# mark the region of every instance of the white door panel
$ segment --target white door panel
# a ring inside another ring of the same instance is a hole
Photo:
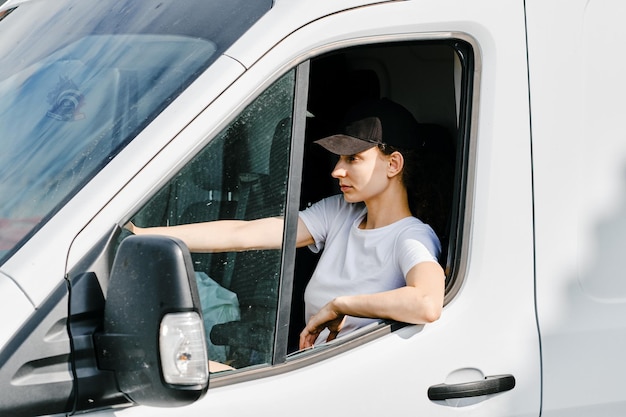
[[[570,1],[566,6],[537,1],[528,2],[530,82],[532,90],[534,170],[536,189],[537,255],[537,304],[542,343],[544,374],[544,416],[623,416],[626,412],[623,378],[626,368],[623,353],[626,349],[626,282],[624,278],[625,192],[626,141],[623,126],[626,60],[618,52],[622,31],[619,21],[626,11],[626,5],[619,0],[611,1]]]
[[[443,416],[460,415],[501,416],[532,415],[523,411],[529,406],[520,397],[531,398],[537,386],[524,388],[531,375],[520,375],[517,386],[511,391],[481,398],[474,404],[435,403],[427,400],[426,395],[429,385],[443,382],[442,361],[434,359],[449,353],[453,359],[456,353],[454,348],[449,349],[437,347],[443,335],[455,330],[444,326],[433,325],[431,329],[426,329],[415,336],[415,329],[395,333],[364,346],[311,366],[272,377],[215,389],[210,389],[206,397],[193,405],[175,410],[187,416],[202,416],[210,412],[222,415],[289,415],[316,416],[323,412],[329,415],[412,415]],[[102,416],[134,417],[146,415],[147,409],[137,407],[110,413],[96,414]],[[171,416],[172,409],[149,409],[150,417]],[[497,371],[511,368],[504,361],[500,363],[486,365],[482,368]],[[452,359],[448,368],[466,365]],[[499,356],[498,349],[494,348],[490,355]],[[482,356],[484,351],[472,352]]]

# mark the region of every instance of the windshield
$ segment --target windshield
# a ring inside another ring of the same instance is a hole
[[[0,157],[0,263],[51,216],[128,143],[203,71],[271,6],[271,1],[220,0],[32,0],[0,13],[0,139],[2,146]]]

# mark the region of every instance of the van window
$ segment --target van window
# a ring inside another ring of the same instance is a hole
[[[473,53],[470,45],[460,40],[451,39],[442,41],[399,42],[360,46],[331,52],[311,60],[307,121],[300,205],[300,211],[325,197],[340,193],[336,181],[330,176],[334,163],[334,157],[312,141],[336,132],[346,111],[357,102],[370,99],[389,98],[401,104],[413,113],[420,125],[419,140],[423,142],[419,157],[416,193],[410,196],[410,206],[415,215],[434,229],[442,245],[442,251],[439,260],[446,273],[447,301],[451,298],[460,284],[458,275],[462,236],[465,187],[465,174],[467,170],[473,70]],[[301,247],[297,252],[290,326],[289,351],[297,349],[298,336],[304,325],[304,290],[320,255]]]
[[[218,2],[205,0],[145,2],[122,0],[65,0],[52,2],[32,0],[18,5],[0,17],[0,123],[0,137],[4,143],[0,156],[0,265],[32,233],[40,227],[192,82],[203,71],[272,5],[269,1],[246,2],[244,8],[241,1]]]
[[[326,197],[339,193],[337,182],[330,176],[334,163],[333,156],[312,141],[336,132],[347,108],[361,100],[387,97],[403,105],[413,113],[420,124],[420,140],[424,142],[420,159],[419,193],[413,202],[418,217],[433,227],[443,245],[440,261],[446,272],[448,293],[452,294],[460,282],[457,272],[460,256],[467,156],[472,75],[471,48],[459,40],[420,41],[360,46],[330,52],[312,59],[289,71],[250,104],[137,213],[133,220],[139,226],[175,225],[222,219],[252,219],[293,214]],[[281,253],[287,253],[286,246],[282,249],[231,253],[192,254],[203,305],[211,359],[241,371],[253,365],[278,365],[297,355],[299,334],[305,326],[303,292],[319,257],[307,248],[297,249],[295,259],[281,259]],[[296,114],[299,95],[307,90],[306,115]],[[287,189],[300,188],[300,199],[287,199]],[[306,120],[305,135],[291,133],[301,131],[292,120]],[[292,288],[291,301],[284,304],[284,288]],[[308,67],[307,78],[296,75],[301,67]],[[304,149],[303,157],[289,149]],[[285,237],[295,233],[295,228],[286,230]],[[288,160],[296,157],[294,164],[291,168]]]
[[[286,195],[295,71],[291,71],[262,94],[250,105],[153,198],[132,220],[139,226],[177,225],[224,219],[248,220],[284,215]],[[281,259],[281,250],[260,250],[255,251],[208,254],[192,254],[202,304],[211,360],[239,369],[247,366],[270,363],[273,353]]]

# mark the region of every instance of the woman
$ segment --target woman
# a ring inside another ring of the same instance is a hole
[[[300,213],[296,239],[298,247],[309,246],[315,251],[325,249],[305,292],[307,324],[300,336],[300,348],[304,349],[359,328],[377,319],[388,319],[415,324],[428,323],[440,318],[444,296],[444,273],[437,260],[441,246],[433,230],[411,214],[407,186],[411,180],[408,176],[408,160],[404,157],[417,147],[417,123],[411,114],[400,105],[384,99],[362,103],[350,111],[345,120],[343,132],[315,142],[340,157],[331,175],[338,180],[342,195],[326,198]],[[213,252],[279,248],[282,242],[283,222],[282,218],[268,218],[250,221],[227,220],[167,227],[139,228],[131,224],[128,229],[137,234],[161,234],[176,237],[184,241],[192,252]]]

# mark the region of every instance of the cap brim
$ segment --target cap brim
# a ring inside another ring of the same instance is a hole
[[[313,142],[325,148],[327,150],[338,155],[354,155],[369,149],[377,145],[376,143],[366,141],[347,135],[339,134],[320,139]]]

